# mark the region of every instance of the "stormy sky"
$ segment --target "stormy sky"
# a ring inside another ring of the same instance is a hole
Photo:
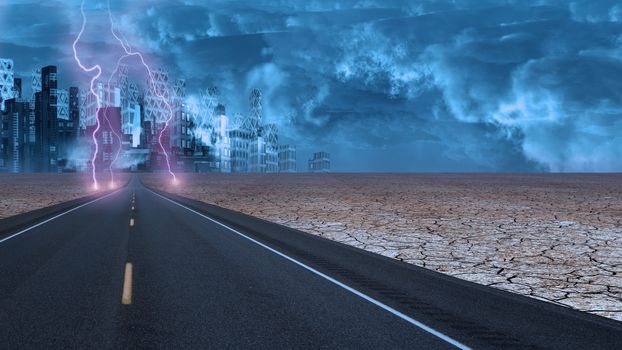
[[[144,52],[153,66],[167,66],[173,78],[185,78],[191,99],[208,86],[218,86],[229,113],[248,113],[248,95],[253,86],[264,91],[264,121],[278,123],[281,141],[298,145],[299,168],[304,170],[311,151],[330,151],[335,171],[579,171],[622,171],[622,5],[619,1],[503,0],[334,0],[174,1],[111,1],[114,22],[134,49]],[[0,56],[15,59],[16,75],[29,76],[32,68],[52,64],[59,65],[60,86],[85,85],[90,76],[77,70],[70,47],[82,24],[79,1],[29,1],[3,0],[0,4]],[[111,35],[106,1],[86,1],[85,8],[88,21],[78,52],[86,65],[102,64],[105,80],[123,51]],[[137,78],[142,74],[137,63],[129,61]]]

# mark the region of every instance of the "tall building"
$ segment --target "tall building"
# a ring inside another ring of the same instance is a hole
[[[44,172],[56,172],[58,168],[57,160],[58,152],[57,146],[58,134],[57,105],[57,70],[56,66],[47,66],[41,69],[41,91],[35,94],[35,155],[37,166],[34,170]]]
[[[249,131],[237,128],[229,131],[229,135],[231,154],[231,172],[239,173],[248,171],[249,148],[249,144],[251,140],[251,135]]]
[[[87,127],[93,126],[97,124],[96,116],[97,114],[98,108],[111,107],[121,107],[121,92],[119,87],[115,84],[105,84],[100,82],[95,85],[94,90],[97,96],[93,95],[88,86],[80,90],[79,96],[80,122],[79,121],[81,133],[87,135],[91,135],[85,131]]]
[[[266,145],[265,154],[265,172],[268,173],[278,173],[279,171],[279,161],[278,154],[279,156],[278,149],[276,148],[271,148]]]
[[[169,156],[169,163],[173,162],[170,156],[171,142],[171,129],[166,130],[166,132],[161,133],[165,126],[166,121],[170,119],[172,112],[174,117],[174,106],[171,100],[171,87],[169,81],[169,75],[167,70],[163,68],[158,68],[151,71],[151,77],[146,81],[147,89],[144,96],[142,116],[144,123],[149,122],[151,126],[143,128],[143,140],[147,142],[151,141],[147,147],[151,149],[150,158],[150,165],[153,170],[162,171],[167,170],[166,156],[161,148],[164,148]]]
[[[17,77],[14,78],[13,89],[13,98],[21,99],[22,97],[22,79]]]
[[[66,167],[70,156],[71,149],[76,146],[78,141],[80,121],[79,108],[79,89],[76,87],[70,87],[69,91],[63,90],[65,92],[58,94],[60,102],[62,95],[63,103],[59,102],[57,123],[58,121],[58,151],[59,167]]]
[[[57,89],[57,118],[63,120],[69,120],[69,92],[65,89]]]
[[[248,172],[255,173],[266,173],[266,145],[264,140],[261,136],[251,140],[249,143],[248,158]]]
[[[4,110],[5,106],[4,100],[5,101],[14,97],[14,82],[13,61],[12,59],[4,58],[0,58],[0,110]]]
[[[326,152],[317,152],[313,154],[313,158],[308,162],[309,168],[309,172],[330,172],[330,154]]]
[[[33,69],[31,76],[31,86],[32,96],[33,100],[36,93],[41,91],[42,84],[41,81],[41,69],[39,68],[35,68],[37,69]]]
[[[122,107],[122,116],[123,130],[124,134],[132,134],[134,138],[138,139],[138,131],[140,127],[139,123],[141,110],[140,109],[140,91],[137,85],[133,83],[129,83],[128,87],[126,92],[125,103]]]
[[[98,171],[107,171],[120,149],[122,140],[117,139],[117,135],[121,135],[121,107],[104,107],[98,110],[98,117],[101,122],[99,131],[95,134],[98,144],[98,152],[96,156],[95,164]],[[92,135],[96,128],[94,124],[87,126],[87,134]],[[93,143],[91,146],[93,151],[95,147]]]
[[[167,104],[172,107],[170,100],[170,96],[169,75],[167,70],[162,68],[152,70],[152,78],[147,80],[147,90],[144,97],[144,121],[151,121],[154,130],[159,128],[155,127],[165,122],[170,117],[170,113]]]
[[[41,68],[37,68],[32,70],[31,79],[31,86],[30,109],[31,113],[30,122],[30,129],[31,127],[29,138],[30,136],[30,141],[33,145],[35,143],[36,129],[35,114],[36,110],[35,106],[36,102],[36,93],[41,91]]]
[[[250,115],[243,121],[242,129],[248,130],[251,134],[251,137],[254,138],[261,136],[262,114],[262,94],[260,89],[255,88],[251,92],[249,99]]]
[[[70,87],[69,92],[69,120],[76,122],[78,128],[79,127],[80,117],[80,95],[81,95],[79,87]]]
[[[295,173],[297,170],[296,147],[288,145],[280,145],[278,148],[279,172],[284,173]]]
[[[186,88],[185,81],[180,79],[176,81],[173,87],[172,103],[173,113],[173,118],[170,122],[168,131],[170,136],[171,144],[171,153],[175,156],[177,165],[178,168],[183,169],[185,163],[178,158],[181,156],[191,155],[193,150],[191,146],[191,139],[192,139],[190,127],[190,110],[185,100],[186,96]]]
[[[179,107],[175,111],[174,117],[169,125],[169,129],[171,136],[171,145],[175,154],[184,155],[192,152],[192,138],[190,124],[191,126],[192,120],[191,113],[188,106],[185,102],[181,102]]]
[[[249,99],[249,113],[248,117],[242,119],[239,129],[248,134],[247,167],[247,172],[264,173],[268,171],[273,172],[278,172],[278,151],[272,151],[272,137],[275,134],[270,133],[270,143],[267,145],[262,124],[262,94],[260,89],[255,88],[251,92]],[[274,131],[276,134],[276,125],[273,129],[269,127],[270,132]],[[245,136],[247,134],[240,134]]]
[[[265,141],[265,151],[266,173],[279,173],[279,163],[278,140],[278,130],[276,124],[265,124],[262,128],[262,134]]]
[[[142,124],[142,128],[140,138],[140,142],[139,146],[140,148],[151,149],[154,144],[154,140],[151,121],[145,121],[143,120]]]
[[[227,173],[231,172],[231,153],[230,140],[228,130],[228,119],[226,116],[224,105],[218,105],[215,113],[216,115],[213,120],[213,128],[215,137],[214,148],[216,150],[215,155],[221,173],[222,172]]]
[[[195,146],[197,150],[204,145],[211,145],[212,143],[214,124],[217,123],[215,116],[217,115],[216,110],[219,104],[220,93],[218,87],[212,86],[203,91],[200,92],[200,96],[197,114],[193,124],[193,131],[192,133],[195,139]]]
[[[140,92],[137,85],[129,82],[129,66],[125,64],[119,65],[116,85],[120,91],[120,98],[121,116],[122,130],[124,135],[132,135],[132,139],[138,141],[139,137],[140,108],[139,101]],[[129,139],[129,136],[124,136],[125,140]]]
[[[31,170],[31,157],[32,153],[28,135],[29,129],[30,106],[29,102],[21,99],[13,98],[5,101],[5,110],[2,114],[0,120],[0,168],[5,168],[7,171],[16,173]]]

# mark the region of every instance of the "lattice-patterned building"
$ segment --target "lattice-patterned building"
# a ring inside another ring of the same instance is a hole
[[[121,107],[121,95],[120,88],[114,84],[105,84],[100,82],[96,84],[95,89],[94,89],[99,98],[99,108],[110,107]],[[84,121],[80,123],[88,126],[96,125],[96,115],[98,108],[98,98],[90,92],[90,88],[86,87],[84,97],[84,113],[83,115]]]
[[[31,89],[33,98],[36,93],[41,91],[41,68],[37,68],[32,70],[31,81]]]
[[[129,66],[125,64],[120,64],[117,73],[116,85],[119,89],[120,95],[121,119],[123,135],[133,135],[124,137],[138,140],[140,133],[140,108],[139,101],[140,91],[137,85],[129,82]]]
[[[70,120],[69,111],[69,92],[65,89],[57,89],[57,118],[61,120]]]
[[[13,89],[14,83],[13,60],[6,58],[0,58],[0,109],[4,111],[4,101],[13,98],[14,93]]]
[[[152,79],[147,79],[147,91],[144,98],[144,120],[152,122],[152,125],[156,126],[157,130],[159,125],[164,123],[170,116],[171,110],[169,110],[169,105],[172,110],[169,80],[169,75],[167,70],[163,68],[160,68],[152,70]]]
[[[220,92],[218,88],[214,86],[212,86],[201,92],[200,97],[200,111],[202,119],[201,121],[203,128],[208,128],[212,126],[216,108],[220,102]]]
[[[248,117],[243,121],[242,129],[247,130],[251,133],[252,138],[257,138],[255,137],[261,136],[262,114],[262,94],[260,89],[255,88],[251,92],[249,100],[250,113]]]
[[[214,131],[214,125],[216,122],[215,117],[216,115],[215,110],[219,103],[220,95],[219,88],[212,86],[203,91],[200,92],[198,111],[197,117],[195,120],[194,130],[193,132],[194,136],[197,141],[197,147],[200,147],[204,145],[210,145],[213,139],[212,135]]]
[[[129,87],[129,66],[126,64],[119,64],[117,72],[117,76],[116,83],[119,88],[121,92],[121,104],[123,105],[126,100],[127,96],[127,92]]]
[[[267,173],[275,173],[279,172],[279,164],[278,141],[278,129],[276,124],[269,123],[271,124],[265,124],[262,128],[262,133],[265,143],[265,148],[266,156],[265,154],[266,170]]]
[[[87,109],[88,103],[87,94],[91,94],[85,89],[80,89],[78,98],[79,104],[80,123],[79,124],[80,130],[85,130],[87,125],[86,123],[87,121],[87,113],[88,107]]]
[[[231,130],[239,129],[241,128],[244,121],[244,115],[238,112],[236,112],[231,116],[229,122],[229,126]]]

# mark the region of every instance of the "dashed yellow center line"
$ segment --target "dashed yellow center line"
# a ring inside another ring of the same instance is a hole
[[[132,217],[130,220],[130,226],[133,227],[134,225],[134,220]]]
[[[126,263],[125,270],[123,289],[122,296],[122,304],[125,305],[130,305],[132,301],[132,275],[133,267],[131,263]]]

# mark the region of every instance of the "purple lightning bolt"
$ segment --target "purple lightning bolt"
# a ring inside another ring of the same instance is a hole
[[[110,174],[111,178],[110,187],[113,188],[115,187],[113,167],[119,156],[122,146],[122,140],[120,136],[114,129],[108,117],[108,108],[106,107],[104,111],[104,118],[113,133],[116,137],[119,143],[119,146],[116,153],[115,157],[110,164],[109,169]],[[129,57],[129,55],[122,55],[118,60],[115,68],[108,78],[107,84],[109,97],[108,96],[109,101],[110,99],[111,90],[110,92],[111,81],[114,75],[116,74],[123,59]]]
[[[95,150],[91,160],[92,172],[93,186],[96,191],[98,188],[98,184],[96,176],[96,172],[95,163],[99,147],[97,141],[96,134],[99,130],[101,125],[100,124],[98,113],[101,107],[101,102],[99,96],[94,89],[94,82],[102,75],[102,68],[97,64],[88,68],[82,64],[78,56],[76,46],[85,30],[86,22],[86,17],[83,6],[84,4],[84,0],[82,0],[80,9],[83,21],[79,34],[74,41],[72,46],[73,50],[74,58],[78,65],[84,72],[88,73],[94,71],[98,73],[92,77],[90,83],[90,93],[95,96],[97,104],[96,113],[96,127],[92,135],[95,146]]]
[[[168,154],[162,142],[162,137],[173,117],[173,111],[171,106],[165,97],[157,89],[151,69],[140,52],[132,50],[116,33],[114,27],[114,22],[110,6],[110,1],[108,1],[108,10],[110,22],[111,33],[120,44],[125,52],[126,56],[137,56],[146,70],[148,74],[150,84],[156,96],[162,99],[169,113],[169,116],[165,122],[164,126],[160,131],[158,139],[159,144],[164,154],[167,165],[168,172],[172,177],[173,184],[176,184],[177,180],[175,173],[172,171]]]

